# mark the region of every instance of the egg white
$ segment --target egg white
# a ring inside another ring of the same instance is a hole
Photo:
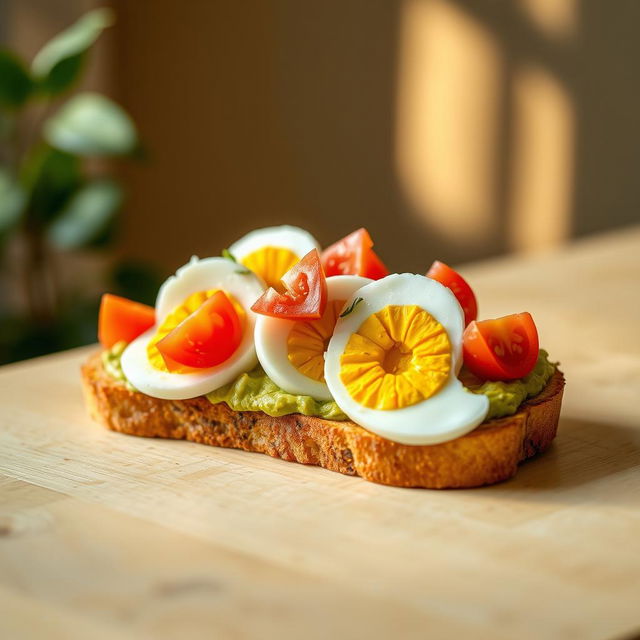
[[[414,274],[393,274],[354,291],[348,305],[357,297],[363,298],[350,314],[338,320],[325,357],[325,377],[328,388],[338,405],[354,422],[387,439],[408,445],[427,445],[441,443],[461,436],[471,431],[485,419],[489,408],[488,397],[466,391],[456,376],[462,364],[462,336],[464,328],[464,313],[453,293],[435,280]],[[351,336],[370,315],[383,309],[388,305],[417,305],[432,315],[446,330],[451,346],[452,365],[449,377],[443,388],[431,398],[410,406],[394,410],[377,410],[366,407],[353,399],[340,378],[340,359]]]
[[[321,250],[320,246],[314,237],[307,231],[298,227],[289,225],[283,225],[254,230],[244,236],[230,246],[229,251],[239,261],[256,250],[270,246],[288,249],[301,258],[314,249]]]
[[[263,292],[263,286],[254,274],[243,271],[239,265],[225,258],[208,258],[201,260],[195,257],[187,264],[182,267],[161,286],[156,303],[156,326],[129,344],[122,354],[121,363],[123,372],[130,383],[141,392],[154,397],[173,400],[190,398],[205,394],[230,382],[242,373],[251,370],[257,363],[253,337],[256,316],[250,307]],[[242,306],[245,312],[245,323],[243,336],[240,345],[231,357],[219,365],[193,373],[174,373],[159,370],[152,366],[147,357],[147,345],[169,313],[185,301],[188,296],[196,292],[218,288],[231,294]]]
[[[298,395],[307,395],[319,400],[332,400],[333,398],[326,384],[309,378],[296,369],[288,359],[287,339],[296,321],[265,316],[258,316],[255,329],[255,343],[258,359],[268,376],[281,388],[290,393]],[[348,275],[349,276],[336,276],[327,278],[327,300],[346,300],[352,297],[353,292],[373,281],[364,277]]]

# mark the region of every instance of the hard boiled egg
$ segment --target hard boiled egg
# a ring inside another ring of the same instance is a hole
[[[269,287],[277,288],[282,276],[302,258],[313,249],[320,251],[320,246],[312,235],[303,229],[294,226],[284,225],[253,230],[230,246],[229,250],[234,258],[258,275],[265,283]]]
[[[331,400],[332,396],[326,384],[324,376],[324,356],[327,344],[332,335],[337,320],[344,307],[345,301],[351,297],[355,291],[372,281],[359,276],[337,276],[327,278],[327,303],[325,311],[320,319],[308,321],[296,321],[266,316],[259,316],[256,321],[255,342],[258,358],[267,375],[284,390],[293,394],[310,396],[318,400]]]
[[[338,319],[325,358],[325,377],[328,388],[338,405],[354,422],[383,437],[403,444],[418,445],[434,444],[454,439],[474,429],[487,415],[489,404],[488,397],[467,392],[457,377],[462,361],[462,337],[464,326],[464,314],[453,293],[435,280],[414,274],[394,274],[366,285],[353,293],[346,306],[354,305],[352,312]]]
[[[127,346],[121,358],[122,369],[129,382],[140,391],[154,397],[166,399],[185,399],[205,394],[224,385],[255,366],[257,362],[253,338],[255,315],[251,310],[251,306],[264,290],[262,284],[256,276],[231,260],[223,258],[208,258],[201,260],[195,257],[182,267],[161,286],[156,303],[156,325]],[[155,344],[192,313],[216,291],[223,291],[232,302],[243,324],[243,336],[240,344],[230,358],[215,367],[178,373],[169,371]]]

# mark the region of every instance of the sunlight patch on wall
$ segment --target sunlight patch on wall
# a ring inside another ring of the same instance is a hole
[[[416,212],[428,227],[435,229],[454,245],[469,247],[483,246],[495,230],[497,151],[497,141],[500,113],[499,97],[502,78],[502,56],[494,38],[476,20],[445,0],[404,0],[400,22],[396,151],[396,160],[400,183]]]
[[[550,36],[561,37],[565,37],[573,35],[577,28],[577,0],[519,0],[520,5],[527,16],[533,23],[545,33]]]
[[[513,138],[509,212],[509,245],[513,250],[530,251],[558,245],[568,238],[570,232],[572,199],[574,135],[575,118],[571,99],[560,83],[544,69],[531,65],[520,70],[515,75],[513,89],[514,132]]]

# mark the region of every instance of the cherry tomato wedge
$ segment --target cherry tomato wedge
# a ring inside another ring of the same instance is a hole
[[[180,365],[199,369],[213,367],[226,361],[237,349],[242,339],[242,323],[233,305],[224,292],[217,291],[169,333],[156,344],[170,371],[179,369]]]
[[[372,248],[374,243],[366,229],[361,228],[335,243],[322,252],[322,263],[326,276],[345,275],[357,275],[377,280],[389,274],[388,270]]]
[[[431,278],[436,280],[451,290],[454,294],[463,309],[465,317],[465,326],[477,318],[477,303],[476,298],[471,288],[461,275],[444,263],[439,261],[435,261],[430,268],[426,275]]]
[[[130,342],[153,326],[155,322],[155,311],[152,307],[111,294],[103,294],[101,301],[99,314],[98,331],[99,342],[108,349],[118,342],[123,341]]]
[[[521,378],[531,372],[537,361],[539,350],[538,332],[530,313],[524,312],[495,319],[471,322],[464,332],[463,341],[464,364],[474,375],[486,380],[511,380]]]
[[[321,317],[325,310],[327,299],[327,288],[325,275],[322,268],[318,251],[314,249],[307,254],[287,272],[282,277],[280,282],[282,291],[278,291],[271,286],[252,306],[253,311],[263,315],[294,320],[302,320],[315,319]]]

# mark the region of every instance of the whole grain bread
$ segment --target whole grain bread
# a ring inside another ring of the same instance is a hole
[[[135,436],[183,439],[198,443],[262,453],[289,461],[319,466],[348,475],[359,476],[373,482],[402,487],[449,488],[473,487],[496,483],[512,477],[522,461],[548,448],[556,434],[564,385],[564,375],[557,370],[540,394],[522,404],[515,415],[485,422],[467,435],[442,444],[423,446],[404,445],[382,438],[351,422],[338,422],[296,414],[273,418],[262,412],[235,412],[224,403],[212,404],[204,397],[177,401],[161,400],[133,391],[107,374],[98,352],[82,366],[83,386],[87,405],[92,416],[111,430]]]

